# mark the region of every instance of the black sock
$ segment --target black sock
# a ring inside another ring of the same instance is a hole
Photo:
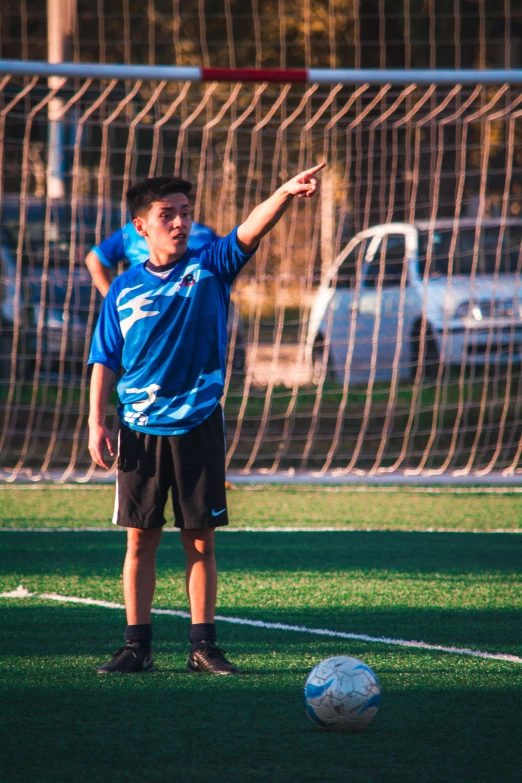
[[[189,638],[191,645],[192,652],[194,652],[205,647],[205,642],[216,643],[216,628],[214,623],[201,623],[199,624],[191,624],[189,632]]]
[[[138,642],[139,646],[139,651],[147,654],[151,653],[151,644],[153,636],[152,631],[152,624],[138,624],[136,625],[127,625],[125,631],[125,641],[130,644]]]

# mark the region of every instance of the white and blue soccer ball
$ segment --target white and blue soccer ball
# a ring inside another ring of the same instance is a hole
[[[311,721],[321,730],[352,732],[360,731],[373,719],[379,709],[380,699],[380,687],[376,676],[372,669],[360,660],[346,656],[336,656],[322,661],[313,668],[305,682],[304,691],[304,701],[307,714]]]

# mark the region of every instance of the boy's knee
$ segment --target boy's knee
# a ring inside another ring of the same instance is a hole
[[[130,556],[136,558],[141,558],[154,555],[158,547],[161,537],[161,529],[157,530],[149,530],[129,529],[127,540],[127,551]]]
[[[181,531],[183,544],[187,556],[210,558],[214,556],[215,547],[214,542],[214,529],[206,531]]]

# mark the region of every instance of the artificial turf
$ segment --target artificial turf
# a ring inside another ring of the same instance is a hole
[[[212,678],[185,673],[187,620],[163,616],[153,618],[158,672],[136,677],[98,677],[94,670],[120,643],[124,613],[99,607],[32,599],[0,599],[4,641],[0,679],[3,696],[2,769],[6,781],[172,781],[354,781],[519,781],[522,759],[519,747],[522,686],[522,664],[296,632],[219,623],[220,641],[246,672],[241,678]],[[269,489],[262,492],[236,490],[228,496],[233,515],[242,510],[242,525],[291,524],[305,526],[319,523],[362,528],[355,532],[219,532],[217,546],[220,575],[218,613],[222,615],[476,649],[522,656],[520,625],[521,535],[493,533],[425,533],[426,528],[439,528],[450,513],[453,527],[484,530],[521,527],[520,495],[415,495],[411,493],[311,493]],[[36,594],[47,592],[121,602],[120,574],[125,540],[120,532],[6,532],[0,534],[0,593],[22,585]],[[340,653],[362,658],[378,673],[384,700],[375,720],[359,735],[319,733],[308,720],[301,703],[304,678],[317,661]],[[40,490],[0,490],[0,518],[4,527],[92,526],[110,513],[111,488],[72,490],[44,488]],[[177,535],[166,535],[158,554],[158,587],[154,603],[157,608],[186,609],[181,548]],[[380,516],[390,528],[401,520],[411,532],[363,529],[377,526]]]
[[[288,527],[312,526],[353,527],[358,529],[425,530],[429,528],[468,530],[522,530],[522,493],[503,489],[489,491],[485,488],[463,489],[395,488],[296,486],[238,486],[228,493],[229,516],[233,527]],[[100,485],[81,486],[24,485],[0,485],[0,523],[2,527],[110,527],[114,501],[114,486]],[[170,524],[172,520],[172,511],[168,502],[165,515]]]

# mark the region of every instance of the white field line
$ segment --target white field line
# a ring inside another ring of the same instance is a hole
[[[290,533],[301,532],[308,533],[319,532],[363,532],[367,533],[376,532],[421,533],[498,534],[522,534],[522,528],[505,529],[501,528],[488,530],[478,529],[440,528],[427,528],[419,530],[408,528],[384,527],[379,528],[343,527],[323,526],[319,527],[307,526],[295,527],[287,526],[281,527],[273,526],[265,527],[224,527],[216,528],[218,533]],[[124,527],[110,527],[84,527],[80,528],[58,527],[49,528],[41,527],[32,527],[20,528],[16,527],[4,528],[0,527],[0,533],[5,532],[23,533],[30,532],[53,533],[57,532],[78,533],[90,532],[103,533],[118,533],[126,531]],[[179,533],[179,529],[174,527],[163,528],[163,533]]]
[[[254,483],[233,485],[229,491],[237,491],[241,492],[258,491],[266,492],[272,490],[283,492],[287,491],[299,494],[343,493],[341,494],[364,493],[439,494],[522,494],[522,486],[518,485],[482,486],[473,486],[437,485],[433,486],[368,484],[364,485],[333,485],[311,484],[306,485],[286,484],[259,484]],[[35,491],[88,490],[95,491],[109,486],[114,492],[114,483],[64,484],[35,483],[31,484],[17,483],[3,483],[0,479],[0,492],[21,491]]]
[[[233,617],[216,615],[216,620],[237,625],[276,630],[304,633],[329,637],[362,641],[411,648],[503,661],[522,664],[522,657],[501,653],[490,653],[473,649],[430,644],[420,641],[397,639],[386,637],[375,637],[364,634],[348,633],[326,629],[314,628]],[[87,598],[65,596],[52,593],[37,594],[30,592],[21,585],[16,590],[0,594],[0,598],[36,598],[67,603],[75,603],[111,609],[125,610],[125,605],[117,603]],[[152,608],[152,614],[163,615],[185,618],[190,618],[190,614],[184,611]]]
[[[378,474],[371,477],[367,472],[357,470],[347,475],[334,470],[324,475],[316,471],[299,471],[291,470],[272,474],[262,470],[243,473],[236,471],[228,471],[227,478],[232,485],[255,486],[263,485],[267,486],[308,487],[312,485],[319,487],[357,487],[364,486],[378,488],[385,486],[392,487],[447,487],[450,492],[454,486],[469,487],[485,486],[508,487],[522,487],[522,468],[518,468],[511,474],[501,471],[493,471],[484,476],[480,476],[472,472],[466,475],[457,475],[453,472],[438,474],[427,470],[418,475],[413,475],[407,471],[398,471],[391,474]],[[16,472],[11,469],[0,470],[0,481],[7,484],[52,485],[63,486],[67,484],[77,484],[81,486],[115,484],[116,474],[97,471],[88,478],[86,473],[72,472],[64,482],[63,470],[48,471],[44,474],[36,473],[26,469]]]

